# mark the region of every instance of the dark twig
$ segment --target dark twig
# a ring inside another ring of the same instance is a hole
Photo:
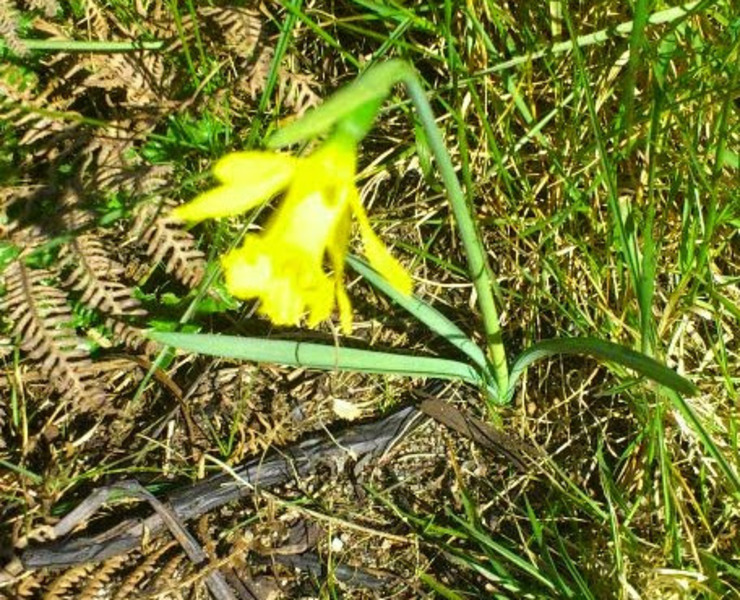
[[[332,575],[339,581],[357,587],[362,587],[372,589],[379,589],[398,577],[389,573],[373,573],[368,570],[341,564],[333,565]],[[301,554],[285,555],[272,555],[272,560],[286,566],[306,571],[315,577],[324,577],[328,574],[324,559],[314,552],[306,552]]]
[[[203,567],[208,560],[207,556],[200,546],[195,538],[191,535],[173,512],[136,481],[129,480],[98,489],[53,528],[55,536],[65,535],[80,523],[85,521],[95,513],[108,499],[121,493],[148,502],[162,521],[182,547],[194,565]],[[209,590],[216,600],[237,600],[232,591],[227,584],[222,573],[216,570],[207,574],[205,578]]]
[[[19,557],[25,568],[60,567],[99,561],[127,552],[140,545],[144,533],[153,538],[167,527],[174,533],[179,529],[172,524],[195,518],[234,500],[251,494],[255,488],[270,488],[310,474],[319,463],[330,461],[342,462],[351,457],[360,466],[384,453],[397,441],[420,424],[423,413],[487,449],[506,457],[522,472],[531,471],[537,456],[514,437],[496,430],[487,424],[465,414],[442,400],[428,399],[421,403],[420,411],[410,405],[378,421],[364,423],[329,437],[310,438],[282,451],[274,451],[266,457],[253,459],[230,472],[215,475],[172,494],[166,501],[171,508],[169,514],[158,511],[144,519],[129,518],[99,534],[55,541],[43,546],[29,547]],[[67,535],[76,525],[87,520],[110,495],[104,488],[97,491],[53,528],[57,538]]]
[[[361,462],[384,452],[399,438],[420,422],[420,413],[413,407],[406,407],[380,420],[362,424],[335,435],[328,440],[324,437],[307,439],[281,452],[276,451],[264,458],[258,457],[235,469],[233,474],[218,474],[172,494],[167,500],[173,516],[182,521],[197,517],[241,497],[251,494],[255,487],[268,488],[282,484],[296,477],[304,477],[310,474],[320,462],[346,460],[349,456]],[[131,550],[140,545],[145,531],[150,538],[163,531],[166,525],[165,520],[158,511],[142,520],[130,518],[99,534],[55,541],[43,546],[28,548],[19,556],[25,569],[70,566],[106,559]],[[65,535],[79,523],[90,517],[105,499],[101,500],[101,490],[92,493],[92,501],[85,502],[60,522],[59,535]]]
[[[423,401],[420,406],[420,411],[445,426],[455,431],[486,449],[490,450],[509,459],[520,472],[525,473],[532,470],[533,459],[537,458],[535,449],[525,445],[517,438],[494,428],[488,424],[464,413],[448,403],[436,398],[430,398]]]

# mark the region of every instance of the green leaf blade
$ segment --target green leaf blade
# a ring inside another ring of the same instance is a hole
[[[170,332],[149,332],[148,337],[163,344],[190,352],[240,360],[280,364],[324,370],[338,370],[412,377],[428,377],[460,380],[479,386],[485,385],[482,378],[472,366],[462,362],[432,357],[422,357],[369,350],[339,347],[313,343],[211,334],[197,334]]]
[[[610,361],[631,369],[646,377],[687,396],[695,395],[698,390],[693,383],[654,359],[621,345],[594,338],[565,338],[546,340],[536,343],[519,356],[512,367],[511,385],[508,394],[509,401],[513,395],[517,380],[528,366],[540,359],[560,354],[568,354],[585,355],[603,361]]]
[[[351,268],[361,275],[376,288],[404,309],[434,332],[467,356],[483,371],[488,369],[487,361],[483,350],[478,346],[454,323],[438,310],[414,296],[408,296],[399,292],[365,262],[354,256],[348,256],[347,261]]]

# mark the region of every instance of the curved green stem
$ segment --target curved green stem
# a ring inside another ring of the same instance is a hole
[[[143,40],[123,41],[72,40],[44,39],[20,39],[21,44],[29,50],[35,51],[58,52],[112,53],[137,51],[141,50],[154,51],[162,50],[168,42],[161,40],[147,41]],[[0,39],[0,49],[4,48],[4,43]]]
[[[427,137],[427,141],[436,161],[449,196],[450,201],[467,257],[469,271],[476,291],[485,329],[488,352],[494,375],[501,397],[506,397],[509,377],[505,350],[497,310],[492,291],[493,277],[479,233],[445,145],[423,88],[412,69],[407,67],[401,78],[417,111],[419,118]]]

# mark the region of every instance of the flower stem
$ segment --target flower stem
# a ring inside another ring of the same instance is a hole
[[[77,40],[63,39],[23,39],[19,41],[27,50],[54,52],[113,53],[128,53],[142,50],[151,51],[163,50],[168,42],[161,40],[148,41],[142,40],[120,41]],[[6,46],[0,39],[0,51]]]
[[[499,393],[498,400],[503,401],[507,394],[509,376],[505,350],[497,311],[492,292],[493,277],[479,233],[445,145],[423,88],[412,69],[408,68],[401,78],[415,107],[427,137],[428,144],[436,160],[444,184],[446,188],[468,260],[468,267],[477,295],[483,319],[489,358]]]

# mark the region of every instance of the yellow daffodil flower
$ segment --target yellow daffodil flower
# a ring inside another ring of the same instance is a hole
[[[343,284],[345,259],[348,249],[352,216],[356,216],[366,256],[371,265],[402,293],[411,294],[411,278],[372,230],[354,183],[358,145],[353,137],[336,132],[313,154],[303,159],[272,152],[238,152],[225,156],[215,165],[214,174],[221,184],[173,211],[177,218],[193,222],[209,218],[235,216],[257,206],[282,190],[286,190],[285,199],[268,222],[262,234],[247,234],[242,247],[229,252],[221,258],[227,287],[234,296],[243,299],[257,298],[261,300],[259,311],[278,325],[298,325],[307,312],[309,326],[314,326],[329,317],[337,304],[343,331],[350,333],[352,321],[352,308]],[[331,273],[324,270],[327,257],[332,267]]]

